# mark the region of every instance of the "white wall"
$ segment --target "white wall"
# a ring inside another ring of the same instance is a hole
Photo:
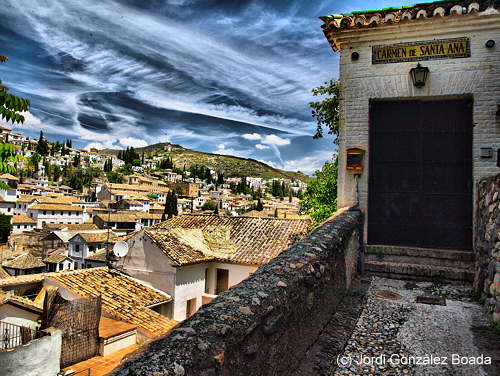
[[[33,313],[20,308],[14,306],[10,304],[2,304],[0,307],[0,321],[9,323],[30,328],[35,329],[38,325],[37,321],[40,316],[40,314]]]
[[[225,269],[229,271],[228,276],[228,284],[229,288],[237,284],[246,278],[257,269],[257,266],[244,265],[224,263],[204,263],[179,267],[177,269],[175,284],[174,312],[173,316],[174,320],[181,321],[186,319],[186,315],[187,301],[194,298],[196,299],[196,310],[202,305],[202,295],[215,295],[216,281],[216,269]],[[208,269],[208,293],[205,293],[205,269]]]
[[[345,149],[356,146],[368,150],[369,144],[369,99],[392,99],[472,95],[473,99],[473,174],[475,183],[483,177],[497,173],[496,156],[491,159],[480,159],[480,147],[492,147],[495,152],[500,146],[500,131],[495,116],[500,98],[500,88],[498,84],[500,69],[500,48],[498,48],[498,32],[499,15],[487,16],[472,16],[450,17],[390,26],[380,26],[339,33],[337,41],[341,45],[340,70],[342,90],[339,164],[338,207],[350,206],[356,203],[355,177],[346,171]],[[376,64],[371,63],[372,46],[458,37],[470,37],[471,57],[461,58],[423,61],[421,64],[429,68],[430,74],[425,86],[420,89],[414,88],[409,73],[410,69],[416,66],[417,62],[411,62]],[[364,167],[359,186],[359,203],[362,210],[368,214],[368,172],[369,160],[367,151],[364,158]],[[485,48],[485,42],[490,39],[497,40],[496,48]],[[352,62],[350,54],[355,51],[359,53],[359,60]]]

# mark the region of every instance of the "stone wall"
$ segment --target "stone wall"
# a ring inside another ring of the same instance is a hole
[[[36,339],[25,345],[20,346],[13,349],[0,352],[0,374],[3,376],[38,376],[42,375],[47,376],[57,376],[60,370],[60,359],[62,339],[62,334],[61,330],[50,328],[44,331],[46,335],[38,339]]]
[[[355,208],[338,213],[310,234],[267,264],[262,266],[248,278],[205,305],[194,315],[180,325],[166,337],[151,343],[138,355],[115,371],[114,375],[198,375],[287,375],[300,364],[301,358],[336,310],[339,302],[345,294],[356,272],[362,225],[362,213]]]
[[[475,234],[476,270],[474,285],[475,290],[480,293],[485,302],[485,306],[489,313],[493,313],[493,320],[497,322],[500,321],[500,238],[499,234],[500,224],[500,174],[482,180],[478,183],[477,188],[478,194],[475,225],[476,229]]]

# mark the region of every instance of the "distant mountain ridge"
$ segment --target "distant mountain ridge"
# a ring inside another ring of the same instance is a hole
[[[307,182],[311,180],[309,176],[301,172],[287,171],[275,168],[257,160],[249,158],[245,158],[234,156],[209,153],[197,151],[185,148],[178,144],[162,143],[158,143],[139,148],[133,148],[140,154],[145,153],[147,157],[160,156],[171,156],[176,167],[189,169],[191,165],[202,165],[217,171],[223,171],[226,178],[227,177],[246,176],[267,178],[287,178]],[[116,155],[120,151],[118,149],[105,149],[100,151]]]

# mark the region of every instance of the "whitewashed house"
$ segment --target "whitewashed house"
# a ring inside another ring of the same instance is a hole
[[[172,318],[179,321],[184,320],[192,314],[203,304],[209,301],[222,292],[246,278],[260,265],[268,262],[306,234],[310,220],[291,220],[236,217],[221,217],[213,215],[180,215],[151,228],[134,233],[127,240],[130,247],[128,255],[117,263],[130,275],[147,282],[174,297]]]
[[[84,222],[83,210],[80,206],[60,204],[32,204],[27,207],[27,216],[37,222],[37,228],[42,229],[44,224],[80,224]]]
[[[69,252],[68,254],[75,263],[75,269],[81,269],[85,267],[86,263],[85,259],[95,254],[99,250],[105,248],[107,242],[113,244],[120,239],[112,232],[109,233],[105,232],[93,233],[83,232],[75,235],[69,239]]]

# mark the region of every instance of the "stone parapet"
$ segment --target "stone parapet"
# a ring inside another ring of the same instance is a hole
[[[306,237],[260,268],[248,278],[202,307],[197,313],[177,327],[167,336],[148,345],[134,358],[115,371],[113,375],[208,375],[267,375],[288,374],[299,365],[303,356],[336,310],[356,274],[362,227],[362,213],[356,209],[350,209],[336,214]]]
[[[496,323],[500,321],[500,238],[499,234],[500,230],[500,201],[499,197],[500,193],[500,173],[495,176],[489,177],[480,181],[477,186],[477,199],[475,229],[475,243],[476,263],[474,285],[474,289],[479,293],[484,300],[485,308],[493,315],[493,319]]]

